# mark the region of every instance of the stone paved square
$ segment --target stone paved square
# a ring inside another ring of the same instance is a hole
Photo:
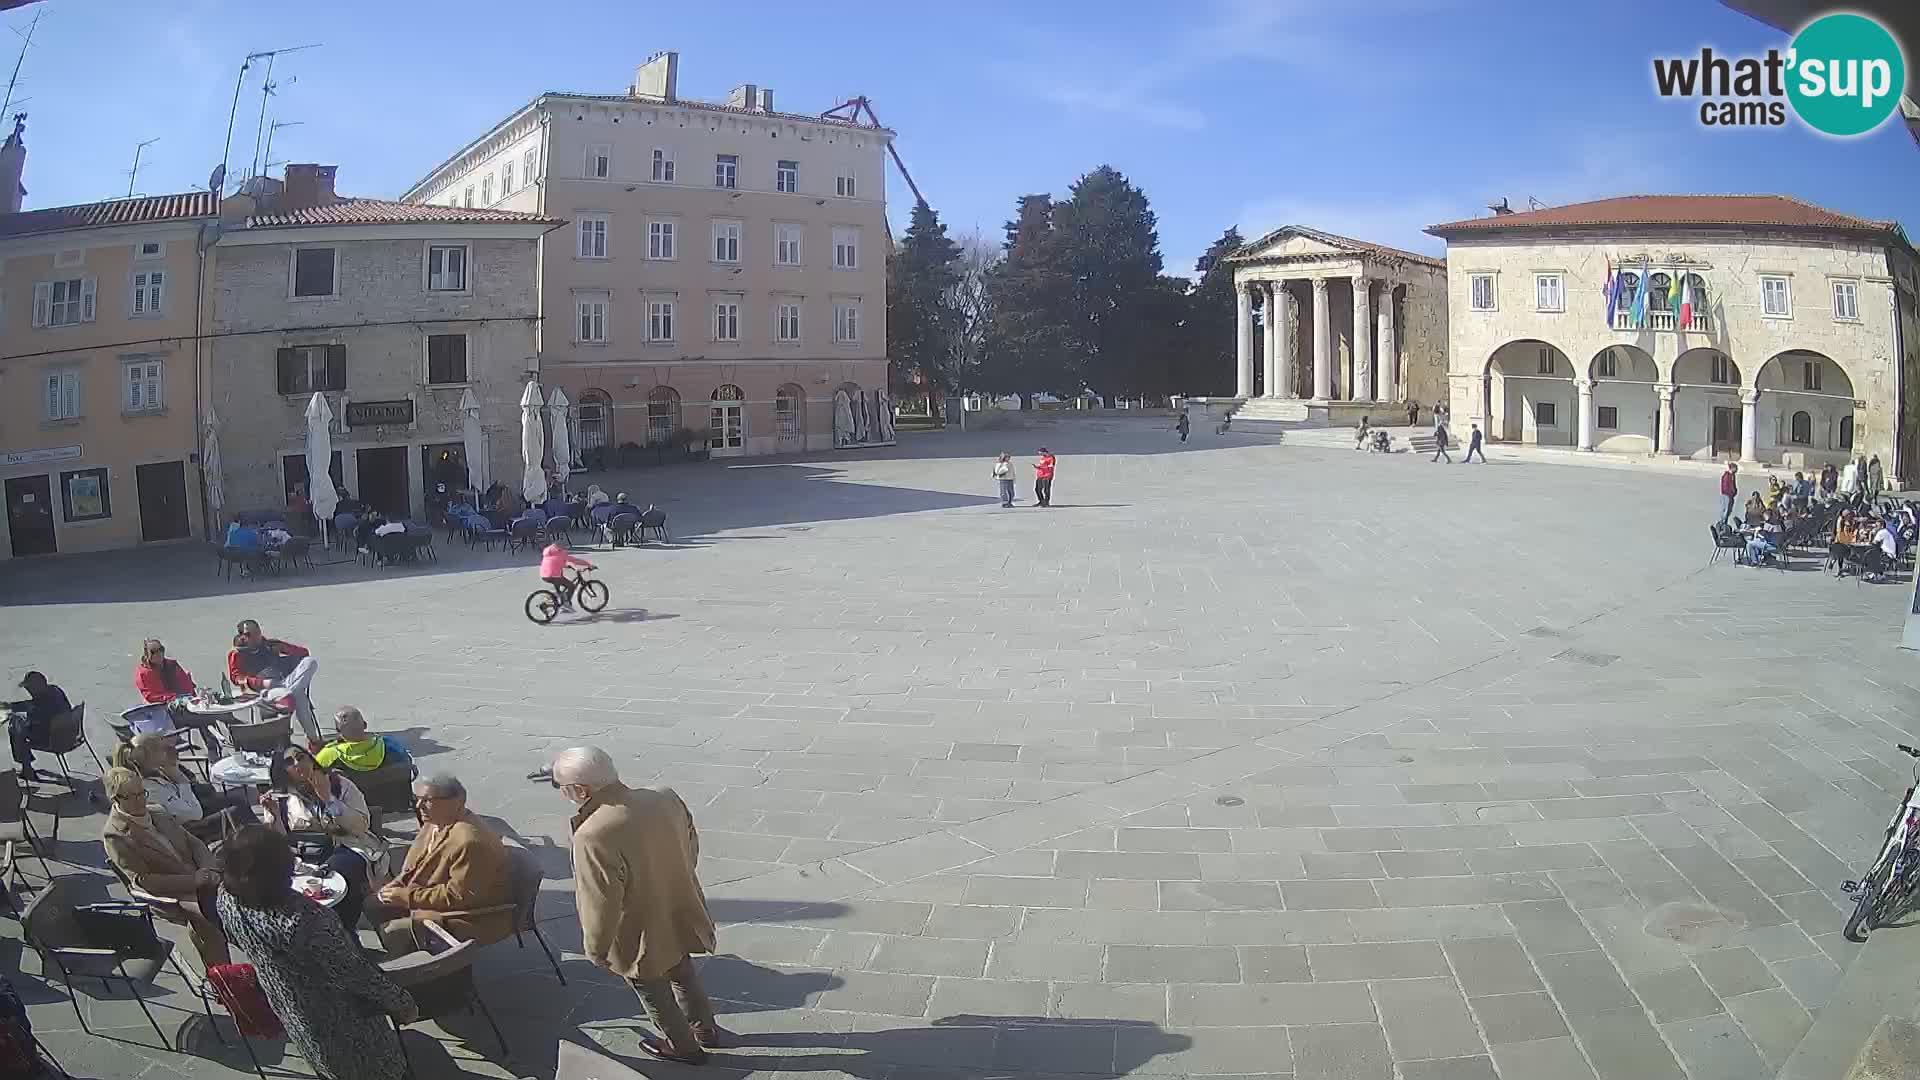
[[[104,720],[132,702],[130,671],[141,637],[158,635],[202,683],[216,680],[237,618],[315,650],[320,711],[351,703],[414,747],[423,772],[453,771],[545,868],[540,912],[568,979],[560,986],[536,946],[490,945],[479,958],[483,992],[508,1034],[506,1057],[478,1020],[419,1026],[405,1038],[418,1076],[553,1077],[561,1039],[651,1077],[685,1073],[639,1056],[640,1007],[626,986],[585,964],[571,907],[566,802],[524,775],[569,744],[605,746],[630,782],[673,785],[695,810],[722,954],[703,961],[707,981],[740,1045],[717,1053],[709,1074],[812,1073],[886,1080],[979,1073],[1540,1079],[1753,1076],[1780,1063],[1849,963],[1838,885],[1864,862],[1911,771],[1892,745],[1916,737],[1914,661],[1897,647],[1907,587],[1707,563],[1713,475],[1496,460],[1482,467],[1355,453],[1299,439],[1201,434],[1181,447],[1160,417],[1029,418],[1023,430],[906,436],[891,450],[644,470],[596,480],[670,510],[674,543],[590,553],[613,590],[608,611],[536,627],[521,615],[533,559],[442,544],[442,561],[414,571],[328,566],[297,576],[228,584],[199,551],[166,550],[0,567],[8,677],[42,668],[87,707],[95,747],[112,745]],[[169,975],[152,1005],[188,1053],[163,1052],[131,1001],[80,994],[93,1039],[29,951],[18,960],[37,1031],[74,1076],[249,1076],[244,1053],[210,1039],[193,995]],[[987,469],[992,452],[1060,452],[1055,508],[998,508]],[[55,869],[106,895],[96,812],[50,788],[34,817],[62,808]]]

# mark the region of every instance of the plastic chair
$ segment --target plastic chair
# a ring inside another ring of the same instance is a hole
[[[604,530],[611,545],[616,547],[634,543],[635,535],[641,518],[638,514],[628,512],[617,514],[610,518]]]
[[[667,513],[657,507],[651,507],[640,515],[637,534],[640,541],[645,542],[648,532],[655,532],[663,543],[671,541],[667,525]]]
[[[438,1019],[457,1011],[470,1013],[477,1009],[487,1020],[500,1045],[503,1057],[509,1053],[503,1034],[479,994],[473,975],[473,942],[457,940],[435,922],[421,923],[423,949],[380,963],[380,969],[413,996],[422,1020]]]
[[[567,985],[555,955],[538,926],[536,907],[543,875],[536,861],[526,849],[510,845],[505,847],[513,898],[512,903],[473,910],[470,914],[486,914],[509,910],[513,911],[513,931],[517,946],[524,950],[524,933],[532,933],[548,960],[561,985]]]
[[[291,743],[291,715],[284,714],[252,723],[240,724],[228,723],[227,728],[229,747],[235,751],[247,751],[270,755],[278,753]]]
[[[10,882],[24,883],[15,846],[22,843],[41,863],[43,874],[50,882],[53,876],[39,847],[39,842],[25,809],[26,790],[15,772],[0,770],[0,891],[18,918],[20,911],[12,889],[8,887]],[[56,836],[58,805],[56,804]]]
[[[67,711],[53,717],[39,740],[30,744],[33,750],[53,754],[58,762],[67,787],[72,790],[73,782],[64,759],[67,754],[82,746],[87,748],[100,774],[104,776],[105,769],[85,733],[84,722],[85,702],[80,702]]]
[[[150,911],[136,905],[116,905],[126,911],[139,913],[144,923],[144,940],[110,946],[93,939],[81,924],[68,891],[69,879],[53,879],[29,904],[22,919],[26,943],[40,955],[44,970],[58,970],[84,1032],[94,1035],[79,1004],[74,978],[96,979],[106,988],[115,980],[125,982],[166,1049],[174,1050],[140,992],[140,986],[151,987],[172,956],[173,945],[155,932]]]
[[[543,523],[523,518],[514,521],[507,533],[507,550],[511,553],[518,550],[539,545]]]

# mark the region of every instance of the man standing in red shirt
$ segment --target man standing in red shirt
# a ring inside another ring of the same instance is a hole
[[[1714,524],[1716,528],[1725,525],[1735,506],[1737,497],[1737,464],[1730,460],[1720,479],[1720,488],[1721,500],[1719,513]]]
[[[1042,507],[1050,506],[1051,491],[1056,465],[1056,457],[1044,446],[1037,451],[1039,456],[1034,466],[1035,472],[1035,493],[1038,505]]]

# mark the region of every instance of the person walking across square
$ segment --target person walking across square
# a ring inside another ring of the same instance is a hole
[[[1035,477],[1035,493],[1038,505],[1043,508],[1050,506],[1051,493],[1056,467],[1056,457],[1044,446],[1038,449],[1038,460],[1034,463]]]
[[[1486,463],[1483,447],[1483,436],[1476,423],[1471,425],[1470,440],[1468,451],[1463,459],[1463,463],[1471,462],[1477,453],[1482,464]]]
[[[1187,442],[1191,424],[1189,417],[1184,407],[1176,421],[1175,428],[1182,443]]]
[[[1436,443],[1436,449],[1432,461],[1439,461],[1444,458],[1448,463],[1453,463],[1448,450],[1448,433],[1443,419],[1436,419],[1433,433]]]
[[[997,484],[1002,508],[1009,508],[1013,506],[1015,493],[1015,482],[1010,452],[1001,452],[992,466],[992,474]]]

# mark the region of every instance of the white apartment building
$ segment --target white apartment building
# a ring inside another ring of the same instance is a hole
[[[772,89],[740,85],[724,104],[689,100],[678,95],[678,54],[666,51],[647,59],[624,95],[544,93],[457,152],[403,194],[407,202],[531,212],[570,223],[541,242],[539,367],[544,385],[563,387],[575,405],[576,445],[584,459],[666,442],[680,431],[705,440],[715,455],[763,454],[879,442],[888,428],[870,419],[888,404],[885,317],[886,218],[884,160],[892,131],[843,121],[774,111]]]
[[[1470,420],[1495,440],[1702,459],[1731,457],[1801,469],[1860,455],[1879,456],[1889,476],[1913,480],[1920,467],[1920,334],[1916,316],[1916,255],[1897,223],[1862,219],[1776,195],[1681,195],[1622,197],[1440,224],[1426,230],[1448,241],[1449,376],[1454,428],[1463,436]]]

